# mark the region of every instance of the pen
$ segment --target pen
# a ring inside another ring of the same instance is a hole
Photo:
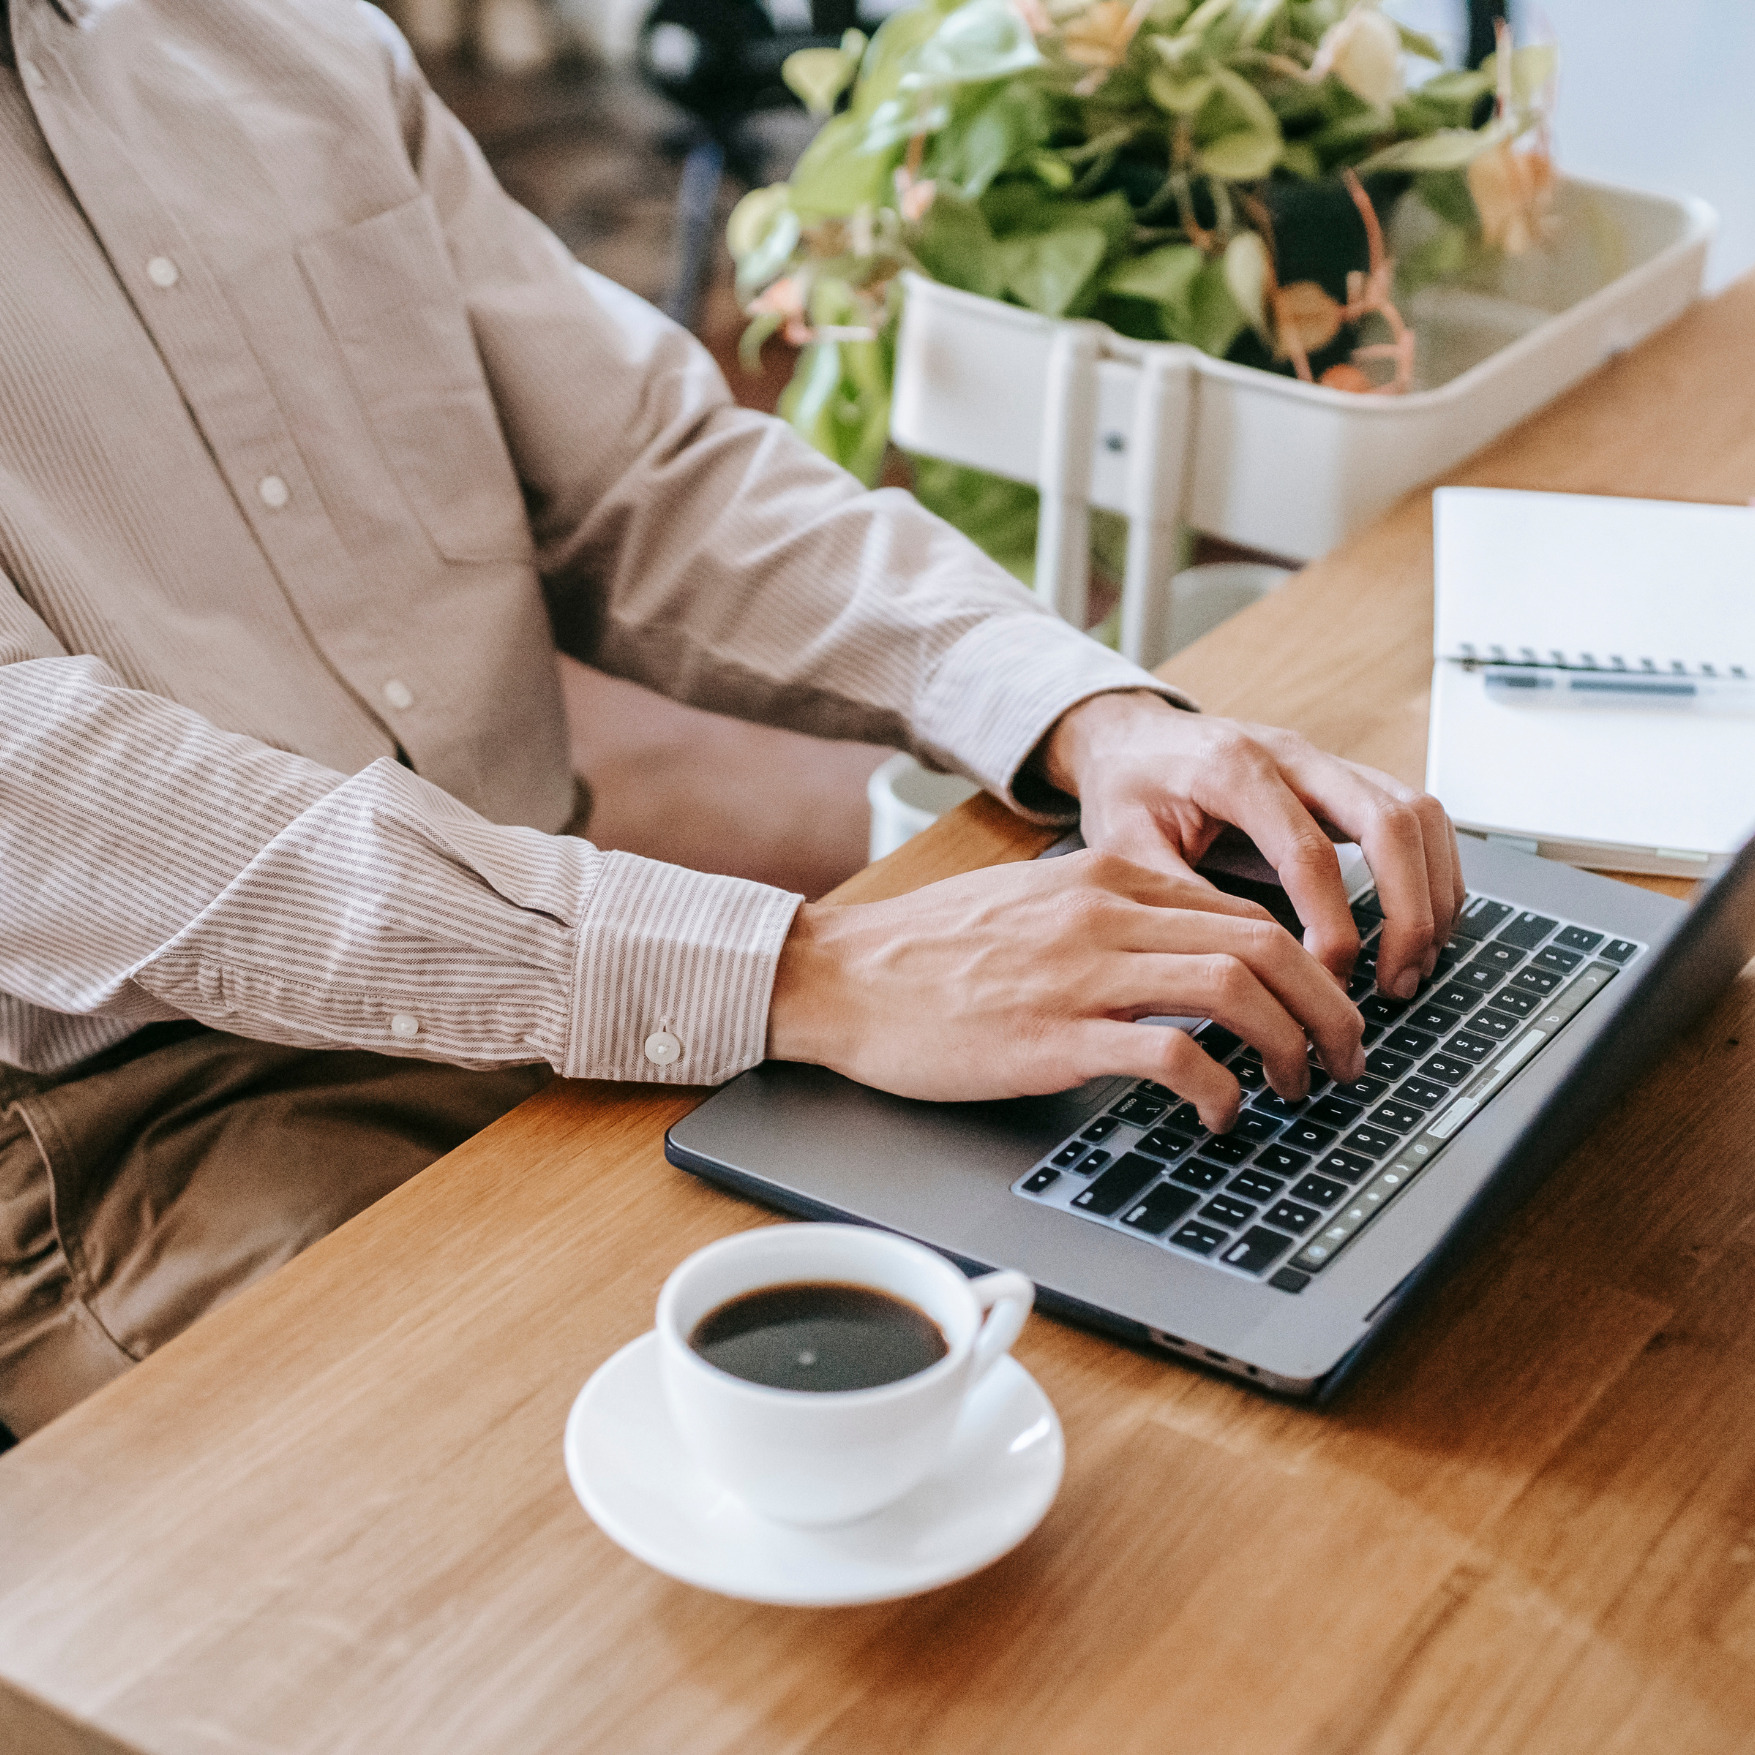
[[[1745,680],[1671,676],[1654,673],[1589,672],[1514,666],[1483,667],[1483,681],[1488,697],[1506,705],[1619,708],[1642,707],[1722,713],[1755,713],[1755,683]]]

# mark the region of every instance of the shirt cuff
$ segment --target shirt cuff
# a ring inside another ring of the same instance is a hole
[[[1077,801],[1023,774],[1025,763],[1060,717],[1080,702],[1102,693],[1145,689],[1186,710],[1198,711],[1191,698],[1047,612],[1023,612],[986,619],[949,649],[926,690],[916,729],[919,753],[938,765],[964,773],[1031,821],[1057,826],[1077,820]]]
[[[606,853],[578,931],[574,1022],[564,1072],[572,1077],[692,1084],[717,1084],[758,1063],[765,1057],[768,1013],[779,953],[803,897],[743,879],[702,873],[619,852]],[[666,1032],[679,1051],[673,1060],[652,1059],[645,1044]]]

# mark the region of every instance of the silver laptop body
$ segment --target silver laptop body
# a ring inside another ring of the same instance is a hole
[[[1755,839],[1690,908],[1650,892],[1463,836],[1469,909],[1442,966],[1406,1007],[1374,998],[1364,966],[1353,989],[1369,1016],[1367,1078],[1360,1089],[1325,1087],[1300,1105],[1281,1104],[1248,1066],[1248,1047],[1209,1033],[1208,1047],[1236,1063],[1254,1121],[1215,1141],[1169,1092],[1131,1078],[1102,1079],[1055,1097],[938,1105],[896,1098],[811,1066],[770,1062],[732,1081],[668,1132],[671,1163],[794,1216],[870,1223],[922,1240],[972,1270],[1010,1266],[1035,1280],[1041,1309],[1237,1376],[1271,1391],[1309,1399],[1330,1393],[1412,1292],[1536,1185],[1673,1036],[1727,986],[1755,952]],[[1349,884],[1370,961],[1373,897],[1362,863]]]

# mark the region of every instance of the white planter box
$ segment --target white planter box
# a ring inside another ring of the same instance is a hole
[[[1559,190],[1556,242],[1505,264],[1489,292],[1428,287],[1405,313],[1418,338],[1416,389],[1403,397],[1355,395],[1211,358],[1186,345],[1135,343],[1092,321],[1058,321],[909,275],[899,341],[891,432],[902,447],[1037,485],[1043,492],[1036,588],[1061,613],[1083,625],[1091,505],[1131,517],[1121,645],[1133,658],[1155,664],[1169,651],[1168,590],[1179,524],[1295,560],[1320,556],[1411,489],[1433,478],[1677,315],[1698,295],[1715,216],[1707,204],[1568,179]]]

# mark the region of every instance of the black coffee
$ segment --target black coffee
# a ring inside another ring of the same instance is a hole
[[[690,1336],[690,1346],[719,1369],[756,1384],[790,1390],[851,1391],[895,1382],[921,1371],[947,1355],[948,1345],[937,1324],[913,1304],[887,1293],[859,1285],[828,1282],[804,1282],[762,1288],[726,1301],[703,1318]]]

